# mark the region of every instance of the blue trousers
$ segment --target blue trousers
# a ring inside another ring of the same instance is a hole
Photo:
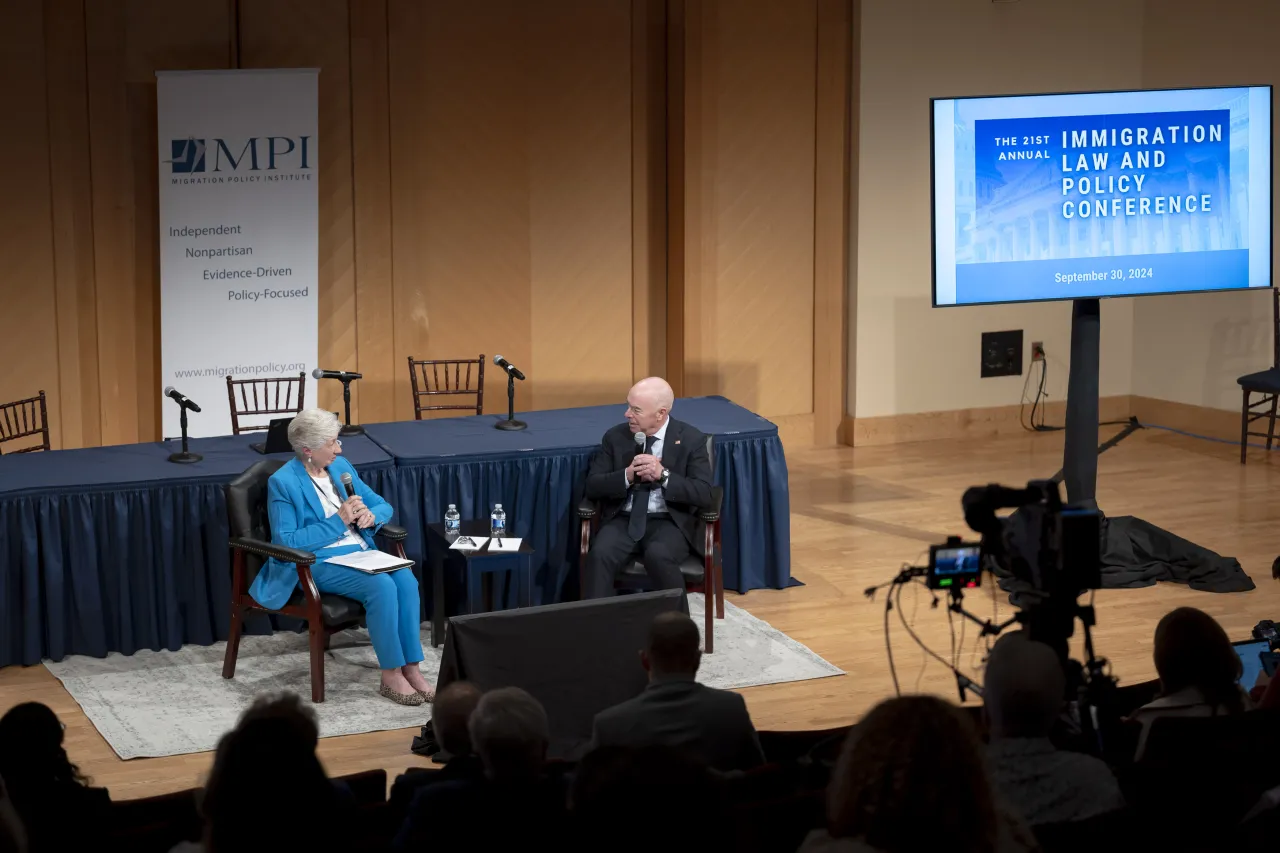
[[[321,562],[312,565],[312,574],[319,591],[333,593],[360,601],[365,608],[367,627],[381,669],[393,669],[424,660],[420,631],[420,598],[418,582],[409,568],[378,574],[370,574],[344,566]]]

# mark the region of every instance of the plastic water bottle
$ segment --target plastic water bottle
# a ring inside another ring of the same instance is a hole
[[[445,517],[445,529],[446,537],[452,540],[460,534],[460,514],[457,509],[455,504],[449,504]]]
[[[506,536],[506,514],[500,503],[496,503],[491,514],[491,537],[496,538],[501,538]]]

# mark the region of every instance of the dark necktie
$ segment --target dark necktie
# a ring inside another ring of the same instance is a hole
[[[632,505],[629,519],[628,532],[633,541],[639,542],[643,537],[646,527],[649,499],[652,484],[642,482],[637,479],[632,486]],[[647,436],[643,453],[650,454],[656,441],[656,436]]]

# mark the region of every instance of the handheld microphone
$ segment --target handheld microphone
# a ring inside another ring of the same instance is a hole
[[[341,475],[340,480],[344,487],[348,499],[355,496],[355,492],[351,473],[345,472]]]
[[[634,435],[634,440],[637,450],[637,456],[644,453],[647,437],[643,432],[636,432]]]
[[[494,364],[507,371],[510,375],[519,380],[524,381],[526,376],[517,368],[500,355],[495,355],[493,360]]]
[[[312,371],[313,378],[318,379],[337,379],[343,381],[347,381],[362,378],[362,374],[353,372],[326,370],[317,368]]]
[[[180,406],[191,410],[198,413],[201,412],[200,407],[180,393],[172,386],[166,386],[163,391],[164,395],[169,397],[178,402]]]

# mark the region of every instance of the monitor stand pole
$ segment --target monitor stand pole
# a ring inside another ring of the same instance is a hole
[[[1067,502],[1097,510],[1096,493],[1098,462],[1099,406],[1100,303],[1098,299],[1075,299],[1073,303],[1068,388],[1066,406],[1063,470]]]

